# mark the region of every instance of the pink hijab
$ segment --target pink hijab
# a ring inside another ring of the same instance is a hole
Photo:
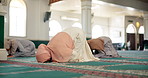
[[[61,32],[57,34],[56,34],[47,45],[47,46],[42,44],[39,46],[36,54],[36,58],[38,62],[44,62],[50,60],[51,57],[52,59],[52,61],[57,62],[68,62],[72,54],[72,50],[74,49],[74,43],[71,37],[65,32]]]

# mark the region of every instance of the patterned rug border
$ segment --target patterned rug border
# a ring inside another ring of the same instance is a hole
[[[125,58],[130,58],[141,59],[148,59],[148,58],[138,57],[122,57]]]
[[[44,65],[32,64],[19,62],[13,61],[0,61],[0,63],[4,63],[11,64],[21,65],[25,66],[32,67],[40,68],[53,70],[58,71],[70,72],[77,73],[85,74],[92,75],[96,75],[105,77],[116,78],[148,78],[148,77],[144,76],[133,75],[125,74],[118,73],[108,72],[97,71],[87,70],[77,69],[64,67],[52,66]]]
[[[103,60],[99,60],[102,62],[113,62],[120,63],[133,64],[146,65],[148,65],[148,63],[144,63],[132,62],[125,62],[117,61],[113,61]]]
[[[133,64],[144,65],[148,65],[148,62],[146,61],[143,62],[139,61],[130,61],[118,60],[105,60],[101,59],[98,61],[105,62],[109,62],[120,63]],[[14,58],[14,60],[12,57],[13,60],[10,61],[14,61],[18,62],[18,60]],[[21,61],[23,60],[19,61],[20,62],[24,62],[22,63],[30,62],[28,61]],[[141,59],[145,59],[143,58],[138,58]],[[123,58],[127,58],[129,57],[125,57]],[[11,59],[12,58],[10,58],[10,59]]]

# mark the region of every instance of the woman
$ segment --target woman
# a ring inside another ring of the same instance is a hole
[[[35,47],[34,43],[28,40],[20,39],[7,39],[5,43],[5,47],[8,52],[9,56],[13,55],[14,56],[26,56],[24,57],[29,56],[35,56]]]
[[[49,61],[56,62],[79,62],[92,61],[99,60],[99,59],[94,57],[86,40],[85,34],[84,33],[81,29],[76,27],[74,27],[66,29],[59,33],[55,35],[47,45],[47,46],[43,44],[39,45],[36,55],[36,58],[38,62],[43,62],[41,63]]]
[[[103,36],[95,39],[92,39],[87,41],[91,49],[92,50],[96,50],[96,53],[94,53],[95,55],[95,57],[102,58],[109,58],[116,57],[120,57],[118,53],[114,48],[112,44],[112,42],[110,38],[108,37]]]

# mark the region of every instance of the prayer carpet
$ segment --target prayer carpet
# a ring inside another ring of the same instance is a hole
[[[123,57],[119,58],[103,58],[99,60],[101,61],[82,62],[76,63],[57,63],[53,62],[49,63],[37,63],[36,58],[34,57],[11,57],[6,61],[0,61],[0,78],[148,78],[148,52],[146,51],[118,51],[119,55]]]

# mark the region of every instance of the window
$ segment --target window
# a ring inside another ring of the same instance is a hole
[[[9,20],[10,18],[9,27],[9,36],[13,36],[24,37],[26,36],[26,5],[23,0],[11,0],[9,8]]]
[[[140,34],[144,34],[144,26],[140,26],[138,33]]]
[[[126,29],[126,33],[135,33],[136,31],[136,29],[134,25],[133,24],[129,24]]]
[[[79,23],[77,22],[73,24],[72,27],[77,27],[82,29],[82,25]]]
[[[102,26],[96,25],[94,27],[93,25],[92,32],[92,38],[97,38],[103,35],[103,29],[100,27]]]
[[[62,30],[61,26],[57,21],[53,20],[52,19],[49,23],[49,28],[50,28],[49,32],[49,36],[53,37],[54,36],[59,32],[63,31]]]

